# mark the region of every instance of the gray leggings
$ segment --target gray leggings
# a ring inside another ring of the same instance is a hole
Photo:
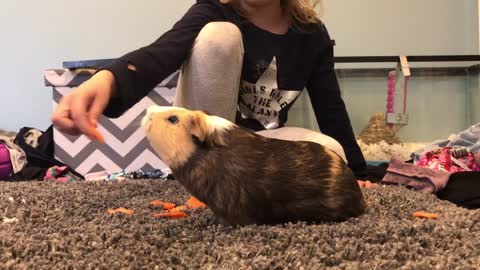
[[[241,31],[233,24],[226,22],[213,22],[208,24],[201,30],[194,43],[191,54],[182,67],[177,87],[176,95],[174,101],[174,106],[182,107],[193,110],[204,110],[234,122],[238,105],[238,98],[244,51]],[[336,152],[346,161],[344,151],[340,144],[332,138],[318,132],[301,128],[284,127],[276,129],[261,131],[256,133],[268,137],[289,140],[302,140],[315,142],[326,146]]]

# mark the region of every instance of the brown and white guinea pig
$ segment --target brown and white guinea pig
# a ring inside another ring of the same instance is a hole
[[[220,223],[229,225],[272,224],[300,221],[314,222],[319,221],[343,221],[351,217],[357,217],[365,211],[365,203],[362,193],[352,172],[346,164],[337,154],[321,145],[311,142],[289,141],[267,138],[240,127],[222,118],[199,111],[191,111],[182,108],[151,106],[142,122],[148,140],[159,156],[172,170],[177,180],[194,196],[205,203],[212,211]]]

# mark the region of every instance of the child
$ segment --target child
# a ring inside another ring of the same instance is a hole
[[[198,0],[172,28],[152,44],[127,54],[105,67],[77,89],[63,98],[52,116],[52,120],[58,129],[71,134],[85,134],[93,138],[93,129],[100,114],[116,118],[145,96],[159,83],[176,70],[181,69],[174,105],[191,109],[201,109],[235,122],[241,126],[257,131],[278,129],[281,134],[289,109],[305,87],[308,91],[319,126],[323,133],[336,139],[343,147],[350,167],[359,179],[366,177],[366,164],[355,138],[334,71],[333,45],[326,29],[318,18],[313,5],[307,0]]]

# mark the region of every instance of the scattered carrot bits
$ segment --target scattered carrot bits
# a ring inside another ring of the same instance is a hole
[[[187,214],[183,212],[177,211],[179,212],[166,212],[153,214],[153,217],[158,218],[168,218],[175,219],[186,218],[187,216]]]
[[[108,209],[107,212],[108,214],[112,214],[121,213],[128,215],[132,215],[134,214],[134,210],[132,210],[124,208],[119,208],[115,209]]]
[[[189,209],[185,206],[179,206],[174,208],[173,208],[168,211],[171,212],[183,212]]]
[[[105,138],[103,136],[97,129],[94,128],[93,127],[91,132],[94,137],[94,139],[98,141],[100,143],[104,144],[105,142]]]
[[[433,219],[437,219],[439,217],[438,214],[433,213],[421,212],[416,212],[412,215],[415,217],[422,218]]]
[[[200,201],[196,198],[192,196],[186,203],[188,207],[193,209],[200,208],[206,208],[206,205],[202,202]]]
[[[176,205],[172,203],[165,202],[157,200],[155,200],[150,203],[150,205],[151,205],[155,207],[161,206],[164,208],[162,209],[169,210],[175,208]]]

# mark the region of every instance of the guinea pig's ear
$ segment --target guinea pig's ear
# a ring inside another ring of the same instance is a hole
[[[206,128],[205,122],[202,118],[202,115],[197,113],[193,113],[189,120],[189,127],[188,127],[192,136],[192,138],[195,144],[199,145],[203,144],[205,140],[207,127]]]
[[[217,146],[226,146],[226,143],[224,137],[224,133],[220,132],[215,130],[207,134],[206,138],[205,139],[204,144],[210,147]]]
[[[190,129],[192,136],[193,141],[198,145],[202,145],[207,147],[220,146],[225,146],[226,144],[222,133],[218,131],[214,128],[208,126],[207,116],[202,112],[195,112],[190,120]]]

